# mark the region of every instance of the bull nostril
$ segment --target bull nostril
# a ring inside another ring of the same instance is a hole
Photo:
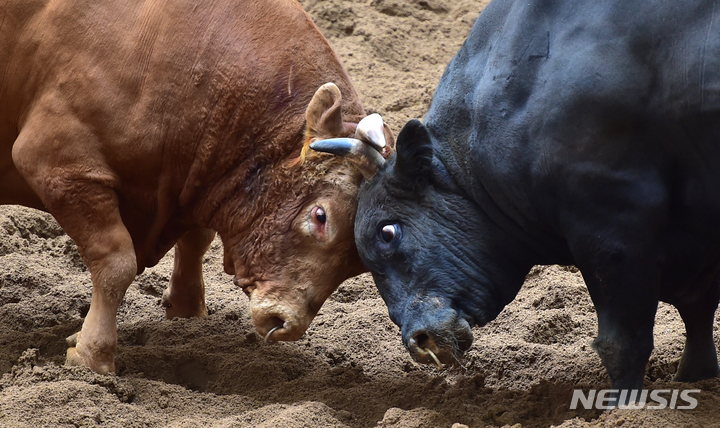
[[[266,343],[268,342],[271,335],[277,330],[282,328],[281,326],[277,326],[273,328],[266,334],[264,338],[264,342]]]
[[[269,325],[273,325],[273,327],[269,329],[268,333],[265,335],[264,340],[267,343],[270,339],[271,335],[276,331],[284,327],[285,321],[278,317],[272,317],[269,321]]]
[[[417,346],[421,349],[427,348],[429,344],[430,346],[431,341],[429,337],[426,333],[422,332],[420,332],[413,336],[413,338]]]
[[[419,332],[414,334],[410,340],[410,349],[414,349],[419,355],[428,356],[434,361],[439,369],[444,368],[440,360],[436,354],[439,351],[433,339],[425,332]]]
[[[464,352],[468,350],[471,346],[472,344],[472,337],[469,339],[458,339],[457,342],[459,349]]]
[[[271,318],[271,321],[274,326],[278,326],[281,327],[284,325],[285,321],[282,319],[276,316]]]

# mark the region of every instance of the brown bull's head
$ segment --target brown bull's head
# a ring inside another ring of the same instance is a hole
[[[309,150],[309,144],[321,139],[340,138],[344,141],[364,141],[374,148],[374,155],[382,160],[394,144],[393,136],[378,115],[370,115],[357,124],[343,121],[340,90],[331,82],[319,88],[306,110],[306,124],[305,143],[299,157],[276,167],[271,181],[261,190],[269,195],[264,199],[266,205],[257,210],[250,234],[238,243],[226,242],[225,270],[235,275],[235,282],[250,298],[251,315],[259,334],[270,340],[295,340],[301,337],[324,302],[343,281],[366,270],[359,257],[355,245],[353,232],[357,193],[367,166],[354,161],[352,155],[347,159]]]

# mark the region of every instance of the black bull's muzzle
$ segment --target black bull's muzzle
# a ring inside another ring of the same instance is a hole
[[[454,364],[472,344],[473,336],[470,324],[453,309],[442,304],[441,300],[434,298],[416,299],[405,311],[402,324],[402,339],[404,344],[416,361],[431,364]]]

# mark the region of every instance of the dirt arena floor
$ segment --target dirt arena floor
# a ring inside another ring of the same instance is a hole
[[[475,342],[462,366],[444,370],[415,364],[402,346],[398,328],[392,324],[368,274],[346,281],[324,306],[307,333],[299,342],[264,344],[255,333],[247,312],[247,298],[232,284],[231,277],[223,273],[221,244],[216,241],[205,260],[208,318],[165,320],[159,299],[170,278],[172,255],[136,278],[119,310],[118,376],[99,375],[82,368],[64,366],[65,337],[77,331],[90,304],[91,282],[73,243],[49,215],[18,207],[1,207],[0,218],[0,426],[15,427],[344,427],[451,428],[495,426],[528,427],[564,426],[720,427],[720,379],[688,385],[670,382],[684,343],[684,328],[675,309],[661,304],[656,320],[655,345],[646,376],[647,389],[697,388],[698,407],[693,410],[569,410],[573,388],[607,388],[610,380],[590,344],[597,331],[595,313],[581,276],[573,267],[534,267],[517,299],[491,324],[475,331]],[[380,112],[396,133],[408,119],[424,116],[443,69],[462,43],[484,3],[467,0],[304,0],[300,1],[338,51],[370,112]],[[715,338],[720,341],[720,321],[715,323]]]

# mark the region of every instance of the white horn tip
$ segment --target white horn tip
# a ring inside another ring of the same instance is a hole
[[[377,149],[381,153],[386,146],[386,142],[384,132],[384,122],[381,116],[377,113],[372,114],[367,116],[359,122],[355,134],[356,138],[368,143]]]

